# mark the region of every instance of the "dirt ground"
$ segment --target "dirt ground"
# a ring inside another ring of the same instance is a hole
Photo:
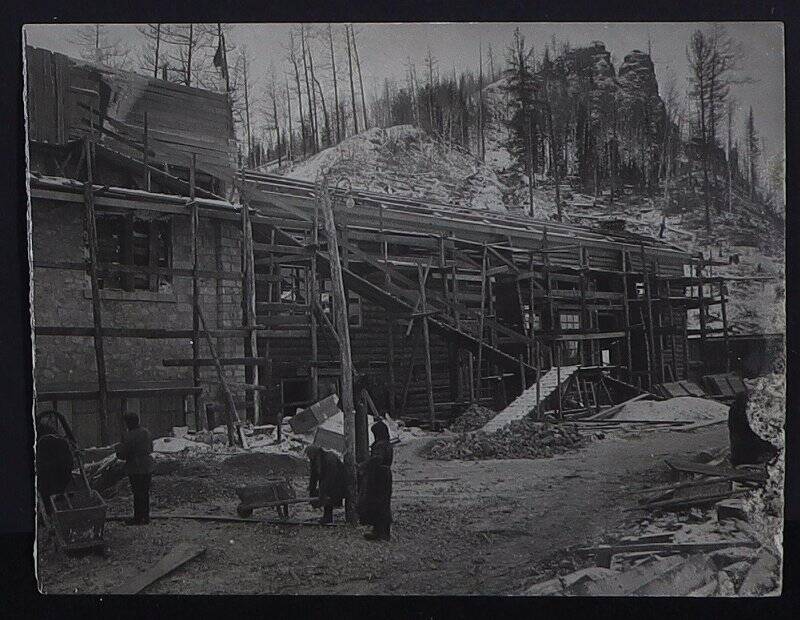
[[[154,520],[148,526],[128,527],[117,521],[106,523],[107,554],[69,557],[57,552],[40,528],[38,566],[41,587],[45,593],[107,593],[139,571],[147,570],[177,542],[190,542],[206,546],[206,553],[147,588],[146,593],[392,594],[516,594],[561,557],[567,549],[600,541],[603,533],[631,515],[623,510],[636,502],[629,492],[666,480],[667,468],[662,459],[673,456],[690,457],[701,450],[727,447],[727,427],[720,425],[683,434],[665,429],[607,437],[573,453],[537,460],[433,461],[421,454],[431,439],[409,440],[395,449],[392,541],[376,543],[362,539],[363,528],[346,526],[341,513],[334,527],[202,522],[186,520]],[[169,474],[153,477],[152,511],[235,515],[235,486],[256,482],[265,472],[262,458],[245,459],[236,466],[195,457],[175,464]],[[130,498],[124,482],[119,495],[109,501],[109,514],[130,514]],[[296,520],[320,515],[303,504],[291,511]],[[297,495],[302,494],[307,479],[292,466]],[[454,478],[458,481],[416,482],[423,478]],[[275,511],[260,510],[253,516],[275,518]]]

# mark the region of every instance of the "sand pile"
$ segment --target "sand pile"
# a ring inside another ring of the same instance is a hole
[[[727,418],[728,407],[716,401],[700,398],[688,396],[684,397],[676,397],[661,401],[638,401],[627,405],[610,419],[617,420],[647,420],[701,422],[717,420]]]

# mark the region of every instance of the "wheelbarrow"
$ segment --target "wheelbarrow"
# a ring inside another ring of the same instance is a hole
[[[105,547],[104,534],[107,506],[97,491],[91,488],[83,465],[82,456],[68,422],[59,412],[50,411],[37,416],[37,423],[53,421],[50,425],[69,447],[74,462],[77,462],[80,475],[77,481],[73,478],[63,491],[44,498],[39,488],[39,513],[46,528],[55,538],[57,547],[67,552],[82,550],[102,551]],[[41,436],[37,441],[37,450],[41,443]]]
[[[306,497],[298,498],[290,482],[284,478],[270,478],[264,484],[252,485],[237,488],[236,493],[240,500],[236,510],[238,515],[243,518],[250,517],[256,508],[275,508],[280,519],[289,520],[289,506],[293,504],[309,502],[311,498]]]

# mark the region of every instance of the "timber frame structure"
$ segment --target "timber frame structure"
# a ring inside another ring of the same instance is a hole
[[[565,413],[561,368],[581,368],[572,381],[582,408],[611,404],[596,385],[598,376],[637,391],[696,376],[688,361],[688,311],[699,310],[701,344],[710,332],[728,336],[724,279],[703,275],[710,262],[660,240],[627,232],[612,223],[596,229],[353,190],[347,178],[329,182],[347,302],[354,305],[350,330],[356,379],[374,395],[377,407],[407,421],[434,428],[474,402],[489,403],[498,410],[535,385],[538,414],[550,409]],[[143,126],[127,123],[126,154],[109,148],[108,125],[122,126],[88,100],[89,119],[80,136],[66,136],[61,124],[55,144],[31,139],[31,145],[55,159],[61,174],[29,172],[31,203],[82,204],[87,252],[85,262],[46,261],[34,256],[34,273],[53,269],[87,273],[91,286],[92,327],[36,324],[35,335],[92,337],[97,373],[97,389],[38,390],[37,401],[58,406],[59,401],[97,400],[101,441],[109,441],[109,398],[128,398],[169,393],[192,397],[195,428],[208,427],[201,403],[204,382],[199,368],[213,366],[227,418],[229,440],[243,442],[241,409],[253,423],[275,422],[335,390],[340,374],[337,352],[339,337],[331,319],[330,257],[314,184],[246,170],[216,176],[206,168],[204,184],[199,183],[198,158],[205,152],[196,141],[169,155],[186,169],[188,179],[173,175],[148,145],[148,113],[143,112]],[[119,213],[149,211],[188,221],[191,232],[191,267],[102,263],[97,254],[97,211]],[[179,329],[105,326],[98,277],[110,273],[192,278],[191,324]],[[192,357],[163,359],[163,366],[192,368],[191,386],[110,389],[104,343],[110,338],[192,341]],[[240,269],[201,269],[198,257],[200,219],[224,221],[240,230]],[[241,286],[241,326],[209,327],[199,300],[201,278]],[[95,181],[99,156],[128,171],[134,187],[112,187]],[[213,338],[238,340],[244,355],[226,358],[218,353]],[[551,368],[556,374],[555,391],[540,394],[540,380]],[[245,368],[245,382],[232,382],[223,371],[228,365]],[[709,329],[711,306],[721,307],[722,329]],[[81,151],[73,170],[69,165],[77,144]],[[228,199],[214,192],[230,188]],[[200,356],[203,341],[210,356]]]

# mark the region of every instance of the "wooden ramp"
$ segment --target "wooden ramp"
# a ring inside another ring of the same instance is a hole
[[[511,422],[522,418],[535,408],[536,402],[536,384],[534,383],[509,405],[486,424],[481,430],[488,433],[501,429]],[[554,393],[557,386],[557,373],[556,368],[552,368],[540,378],[540,402],[544,401],[547,397]],[[580,368],[576,366],[565,366],[560,369],[561,386]]]

